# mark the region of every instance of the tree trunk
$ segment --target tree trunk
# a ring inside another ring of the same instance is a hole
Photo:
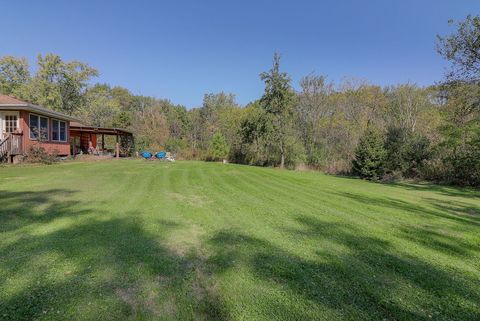
[[[283,169],[284,169],[285,165],[285,152],[284,143],[285,142],[281,141],[280,146],[281,159],[280,168]]]
[[[281,159],[280,168],[283,169],[284,169],[285,163],[285,155],[284,150],[285,152],[284,146],[282,141],[281,147],[280,145]]]

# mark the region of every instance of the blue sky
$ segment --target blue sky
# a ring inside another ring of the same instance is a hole
[[[280,1],[211,1],[207,0],[149,1],[0,1],[0,56],[7,55],[23,56],[33,62],[37,54],[57,53],[67,60],[74,59],[89,63],[101,72],[98,81],[126,87],[134,93],[169,99],[173,102],[192,107],[201,105],[203,93],[224,91],[235,93],[239,103],[245,104],[261,96],[263,87],[258,74],[270,68],[272,55],[276,51],[282,54],[282,68],[291,74],[295,88],[302,76],[314,72],[327,75],[330,80],[339,81],[344,77],[367,79],[376,84],[387,85],[410,81],[422,85],[427,85],[441,79],[446,63],[435,53],[435,35],[454,31],[446,22],[450,19],[462,19],[468,14],[480,14],[480,1],[468,0],[394,0]]]

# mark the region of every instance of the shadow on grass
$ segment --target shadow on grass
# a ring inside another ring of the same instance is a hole
[[[73,320],[179,319],[186,320],[204,319],[221,320],[229,319],[215,287],[213,279],[205,268],[205,258],[193,251],[185,255],[179,254],[166,245],[165,239],[170,231],[180,226],[175,222],[159,220],[155,235],[147,233],[138,217],[140,213],[133,212],[114,215],[91,208],[95,204],[79,201],[75,191],[57,189],[41,192],[0,192],[1,201],[0,214],[0,260],[0,320],[32,320],[36,319]],[[9,234],[9,240],[3,237]],[[62,225],[56,220],[61,219]]]
[[[422,202],[413,203],[389,197],[381,196],[377,197],[345,192],[335,194],[369,206],[375,206],[382,210],[389,209],[402,211],[406,213],[424,218],[439,218],[446,221],[427,221],[420,226],[410,226],[407,218],[405,221],[406,225],[398,227],[396,233],[400,237],[422,245],[433,250],[441,252],[448,255],[453,255],[466,257],[480,254],[480,244],[475,244],[464,242],[461,235],[465,232],[480,227],[480,209],[474,207],[470,204],[458,201],[446,201],[430,198],[422,198]]]
[[[317,307],[327,307],[340,318],[354,320],[478,320],[480,316],[478,281],[471,275],[439,267],[398,249],[388,242],[351,226],[338,223],[327,223],[313,217],[303,216],[297,218],[298,228],[283,231],[293,238],[318,243],[317,257],[308,259],[287,251],[271,242],[231,230],[220,231],[209,240],[214,254],[209,259],[194,251],[182,255],[167,245],[166,238],[182,225],[168,220],[158,220],[154,235],[142,226],[141,213],[132,212],[115,215],[95,209],[94,205],[80,200],[75,190],[52,189],[47,191],[25,193],[4,191],[0,192],[0,265],[0,319],[11,320],[55,319],[60,320],[119,320],[132,319],[229,320],[228,311],[216,289],[215,276],[242,264],[256,278],[301,298]],[[340,194],[362,203],[404,210],[412,213],[447,218],[459,226],[478,225],[476,214],[464,216],[451,213],[446,208],[429,209],[399,200],[348,194]],[[431,229],[399,229],[399,237],[439,250],[464,256],[478,256],[479,247],[455,244],[456,240]],[[279,302],[269,302],[284,319],[311,319],[310,311],[292,309]],[[466,203],[435,203],[456,212],[462,209],[472,214]],[[60,218],[64,224],[58,224]]]
[[[441,231],[431,227],[426,227],[406,228],[404,227],[399,229],[399,235],[404,239],[406,239],[431,250],[437,251],[447,255],[460,257],[468,259],[480,255],[480,245],[464,242],[459,238],[451,236]]]
[[[221,231],[210,240],[217,253],[209,262],[219,274],[238,265],[245,267],[259,279],[279,286],[320,306],[325,306],[334,311],[339,318],[351,320],[443,320],[451,319],[468,320],[478,320],[480,316],[480,294],[476,279],[467,275],[462,275],[439,268],[407,253],[399,252],[389,243],[376,237],[366,236],[359,230],[351,226],[326,223],[314,218],[301,216],[297,219],[301,228],[285,231],[300,241],[307,239],[318,242],[317,259],[306,259],[286,251],[268,241],[248,236],[232,230]],[[303,319],[297,315],[295,319]]]
[[[480,198],[480,190],[472,188],[466,187],[450,186],[428,183],[394,183],[389,185],[415,191],[425,191],[434,192],[441,195],[449,196],[453,197],[476,198]]]
[[[52,189],[38,192],[24,191],[16,192],[4,190],[0,190],[0,232],[11,231],[24,226],[34,223],[46,223],[56,219],[59,215],[68,216],[79,215],[83,213],[75,207],[80,203],[76,200],[72,200],[71,197],[77,191],[64,189]],[[41,211],[37,211],[39,207],[43,207]],[[61,202],[57,199],[63,199]]]
[[[480,189],[478,189],[471,187],[451,186],[425,182],[414,183],[414,182],[377,182],[375,183],[391,187],[423,192],[424,191],[429,192],[433,192],[440,195],[453,197],[476,198],[480,198]],[[359,177],[355,176],[337,175],[332,175],[337,178],[354,181],[362,181]]]
[[[467,204],[460,202],[448,201],[442,201],[430,198],[424,198],[425,204],[433,207],[433,209],[425,206],[420,203],[413,203],[390,197],[383,196],[379,197],[374,197],[361,194],[346,192],[342,192],[340,193],[331,193],[340,196],[345,197],[360,203],[367,205],[379,207],[383,209],[388,208],[402,211],[413,214],[420,215],[424,217],[432,216],[445,219],[450,220],[459,224],[469,224],[477,226],[480,226],[480,215],[475,215],[479,210]],[[471,215],[459,215],[468,211]]]
[[[458,216],[465,217],[474,221],[480,221],[480,207],[460,201],[450,201],[428,198],[422,199],[428,202],[437,209],[450,214]]]

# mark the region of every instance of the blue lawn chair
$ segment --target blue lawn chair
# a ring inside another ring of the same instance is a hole
[[[161,151],[157,153],[156,152],[155,157],[158,159],[165,159],[166,157],[166,153],[165,151]]]
[[[145,151],[141,153],[141,155],[144,159],[148,159],[152,158],[152,154],[150,152],[146,151]]]

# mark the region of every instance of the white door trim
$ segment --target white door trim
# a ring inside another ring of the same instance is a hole
[[[0,112],[0,138],[4,139],[4,133],[6,126],[5,120],[5,116],[13,115],[17,117],[17,123],[16,125],[17,129],[20,129],[20,115],[18,111],[2,111],[4,112]]]
[[[3,112],[0,112],[0,140],[4,139],[3,138],[4,125],[4,121]]]

